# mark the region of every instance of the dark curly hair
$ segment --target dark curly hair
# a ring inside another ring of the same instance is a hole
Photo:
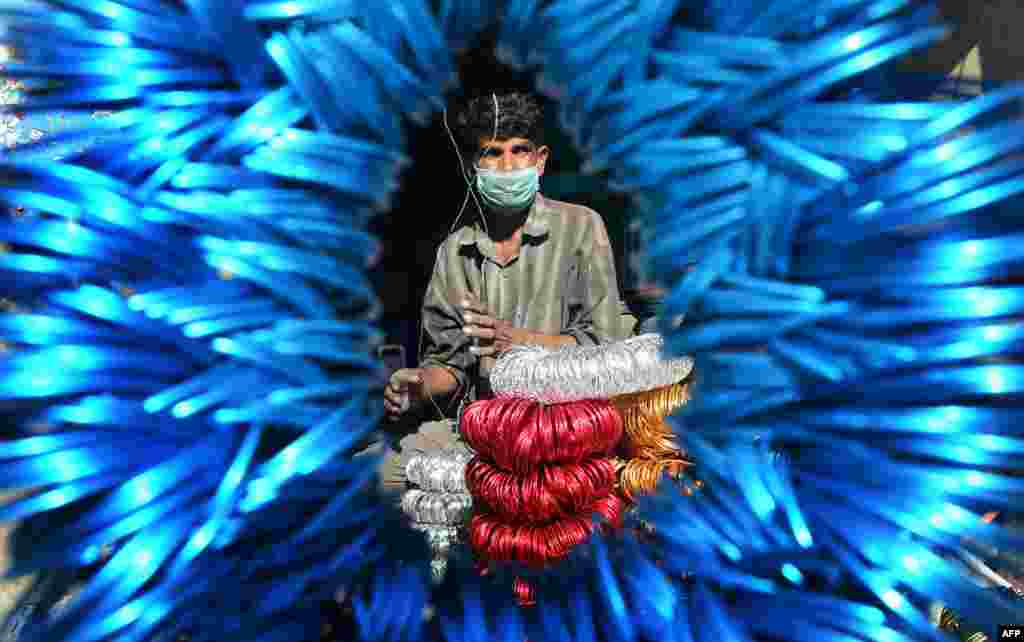
[[[544,124],[542,107],[536,97],[528,93],[517,91],[496,92],[499,108],[497,134],[497,139],[522,138],[527,139],[539,146],[543,145]],[[456,119],[456,126],[461,145],[466,152],[473,153],[477,150],[481,138],[491,138],[495,129],[495,106],[493,94],[488,92],[471,99],[459,113]]]

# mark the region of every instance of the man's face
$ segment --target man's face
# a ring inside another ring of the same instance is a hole
[[[515,137],[495,140],[486,137],[480,139],[476,163],[479,168],[498,171],[512,171],[526,168],[532,166],[537,166],[539,175],[543,175],[545,164],[549,154],[549,149],[545,146],[538,147],[528,139]]]

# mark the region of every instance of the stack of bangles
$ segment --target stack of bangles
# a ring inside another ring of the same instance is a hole
[[[498,398],[471,403],[462,417],[462,434],[477,453],[466,468],[466,484],[474,500],[474,514],[469,523],[469,543],[481,562],[513,562],[541,569],[565,556],[592,533],[596,515],[615,527],[621,523],[625,502],[614,493],[615,467],[612,455],[622,436],[622,419],[609,401],[587,400],[549,405],[526,399]],[[516,593],[522,605],[533,603],[532,589],[522,580],[517,580]]]
[[[477,453],[466,468],[466,484],[475,502],[469,529],[470,545],[481,563],[513,562],[540,569],[562,559],[591,536],[596,522],[619,527],[628,504],[636,495],[654,491],[663,474],[678,475],[688,464],[664,419],[687,400],[686,386],[682,384],[693,368],[690,359],[663,360],[660,355],[662,344],[659,335],[644,335],[616,343],[593,347],[568,347],[555,351],[534,347],[516,347],[502,355],[491,371],[491,386],[497,397],[472,403],[463,414],[461,425],[464,438]],[[531,604],[532,590],[524,580],[517,580],[516,592],[521,604]]]
[[[402,496],[401,509],[410,518],[412,527],[424,533],[427,538],[433,554],[432,569],[434,580],[439,581],[443,578],[450,548],[462,539],[464,525],[471,508],[472,500],[465,486],[465,468],[472,455],[465,448],[449,448],[438,451],[419,453],[411,457],[404,468],[410,487]]]
[[[682,482],[681,491],[689,495],[693,489],[701,487],[701,482],[696,480],[690,483],[683,474],[687,468],[692,465],[678,445],[671,427],[667,422],[667,417],[687,402],[689,382],[678,383],[648,391],[615,397],[612,401],[623,418],[624,436],[619,450],[621,457],[619,464],[618,480],[621,491],[627,499],[633,500],[639,495],[654,493],[665,476]]]

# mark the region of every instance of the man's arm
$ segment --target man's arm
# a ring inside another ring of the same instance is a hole
[[[428,365],[422,369],[423,383],[421,389],[422,397],[419,402],[427,402],[431,399],[447,399],[456,393],[461,387],[459,379],[446,367]]]
[[[613,253],[605,225],[599,214],[594,212],[587,235],[584,239],[584,255],[581,267],[581,309],[570,322],[567,334],[580,344],[588,346],[620,340],[630,335],[635,324],[635,317],[632,324],[625,323],[623,318],[625,310],[619,292]]]
[[[467,387],[469,374],[475,359],[468,351],[470,341],[463,332],[461,314],[458,306],[460,294],[454,289],[448,274],[456,269],[457,258],[450,257],[446,246],[441,247],[434,272],[429,283],[422,311],[422,351],[419,357],[419,365],[425,372],[422,390],[425,400],[432,398],[440,404]]]
[[[427,368],[404,368],[393,372],[384,390],[384,401],[385,413],[390,421],[398,421],[404,413],[422,408],[432,401],[439,407],[438,399],[445,400],[456,392],[460,387],[460,383],[455,374],[443,367],[429,367]]]
[[[523,345],[532,345],[541,346],[550,349],[556,349],[564,346],[573,345],[571,346],[579,345],[578,341],[575,337],[568,335],[552,335],[536,332],[527,331],[523,341]]]
[[[515,327],[510,322],[493,317],[478,301],[467,299],[462,302],[462,312],[464,324],[463,333],[470,338],[480,340],[480,344],[468,347],[471,354],[481,358],[486,367],[490,360],[500,355],[513,346],[522,345],[533,345],[553,349],[568,345],[577,345],[577,341],[574,337],[566,335],[551,335]],[[490,369],[485,367],[485,372]]]

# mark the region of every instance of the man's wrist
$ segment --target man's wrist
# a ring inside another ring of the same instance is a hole
[[[569,335],[552,335],[536,332],[524,331],[526,335],[524,343],[528,345],[533,345],[540,346],[551,349],[572,345],[579,345],[575,338]]]
[[[418,403],[427,403],[432,398],[436,399],[445,398],[460,391],[462,384],[458,376],[450,369],[444,366],[433,364],[420,367],[423,374],[423,385],[419,388]]]

